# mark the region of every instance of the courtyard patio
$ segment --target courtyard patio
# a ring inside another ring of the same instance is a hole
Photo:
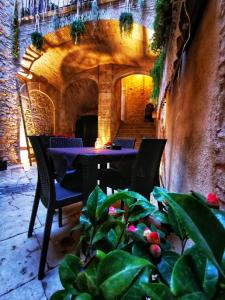
[[[225,0],[0,0],[0,242],[0,300],[221,300],[225,299],[225,43]]]
[[[0,228],[0,283],[0,299],[4,300],[9,299],[23,299],[44,300],[49,299],[52,294],[58,289],[62,288],[59,280],[58,271],[59,262],[63,259],[66,253],[73,253],[76,239],[72,239],[70,235],[70,230],[79,220],[81,205],[77,204],[63,211],[63,227],[58,228],[57,215],[55,215],[53,223],[46,267],[46,273],[45,278],[41,281],[37,280],[37,275],[40,257],[40,252],[43,234],[43,227],[46,215],[46,209],[40,204],[35,226],[33,237],[28,239],[27,235],[37,179],[37,171],[35,166],[25,168],[21,165],[16,165],[0,173],[0,205],[1,209]]]

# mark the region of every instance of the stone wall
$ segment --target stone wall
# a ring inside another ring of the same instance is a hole
[[[145,109],[146,105],[149,101],[152,87],[152,81],[150,77],[151,76],[140,75],[134,74],[136,75],[131,75],[126,77],[122,79],[122,89],[124,90],[125,104],[125,120],[124,118],[125,123],[140,123],[144,122]]]
[[[166,130],[165,135],[168,140],[165,153],[165,176],[164,180],[168,189],[172,191],[181,192],[187,192],[191,190],[198,191],[206,195],[210,192],[219,192],[221,199],[224,198],[224,114],[224,44],[224,12],[219,5],[219,1],[210,0],[201,22],[189,49],[183,56],[182,63],[182,68],[179,75],[171,91],[167,100]]]
[[[0,0],[0,69],[0,159],[5,158],[13,162],[18,162],[19,145],[18,147],[19,125],[19,110],[16,89],[16,84],[15,80],[16,76],[16,68],[13,61],[11,53],[12,43],[11,36],[12,38],[11,25],[12,18],[13,12],[13,5],[14,1],[10,0]]]
[[[219,41],[218,58],[217,81],[219,85],[218,89],[216,110],[218,112],[216,118],[216,130],[215,151],[216,155],[214,180],[213,183],[216,188],[216,191],[220,198],[224,203],[225,208],[225,2],[222,0],[218,1],[217,12],[219,19]]]

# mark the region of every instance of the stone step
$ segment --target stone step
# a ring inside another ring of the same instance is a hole
[[[134,138],[136,139],[135,148],[138,149],[139,149],[141,142],[143,137],[147,137],[154,138],[156,135],[155,123],[141,122],[137,122],[139,123],[121,123],[120,127],[117,134],[117,137],[123,137],[121,138],[129,137]]]
[[[33,57],[35,58],[33,59],[37,59],[41,56],[40,53],[36,52],[34,47],[33,46],[29,46],[26,50],[26,54],[28,54]]]
[[[26,53],[23,55],[23,59],[29,60],[29,61],[33,62],[35,59],[36,58]]]

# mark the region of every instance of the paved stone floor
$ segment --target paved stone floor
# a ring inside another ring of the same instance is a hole
[[[26,168],[21,165],[16,165],[8,168],[6,171],[0,171],[0,210],[1,214],[0,219],[0,300],[29,299],[36,300],[45,300],[50,298],[54,291],[62,288],[58,275],[58,265],[66,253],[73,253],[76,242],[76,238],[70,236],[70,230],[78,221],[81,203],[68,207],[63,209],[63,227],[59,229],[57,221],[57,214],[55,215],[53,224],[48,252],[45,278],[41,281],[37,279],[40,254],[46,211],[43,205],[39,205],[38,215],[35,224],[34,234],[32,238],[27,238],[27,233],[33,201],[37,177],[36,166]]]

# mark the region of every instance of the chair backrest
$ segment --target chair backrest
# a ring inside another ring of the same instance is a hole
[[[121,138],[119,137],[115,139],[113,143],[117,146],[121,146],[123,148],[134,148],[136,139],[134,138]]]
[[[61,148],[78,147],[83,147],[83,142],[82,138],[75,138],[57,137],[51,137],[50,140],[50,147],[55,148]]]
[[[148,198],[153,189],[155,185],[159,185],[159,168],[162,155],[166,143],[166,139],[142,139],[139,151],[136,158],[133,170],[132,175],[131,189],[143,195]]]
[[[46,150],[43,145],[40,136],[29,136],[29,139],[33,148],[36,159],[38,171],[38,179],[40,183],[41,187],[41,199],[44,205],[44,206],[48,207],[52,203],[49,201],[54,201],[55,197],[55,193],[54,176],[53,168],[50,161],[49,161],[47,157]]]

